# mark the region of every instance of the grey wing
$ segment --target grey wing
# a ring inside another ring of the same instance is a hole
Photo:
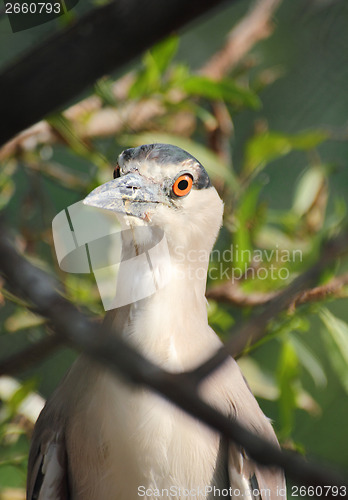
[[[254,462],[248,457],[244,450],[234,444],[231,444],[228,453],[228,468],[230,483],[232,487],[234,486],[241,490],[243,497],[247,496],[253,500],[286,500],[286,486],[284,474],[282,470],[276,467],[265,467]],[[240,378],[239,383],[239,390],[233,401],[234,415],[243,426],[275,446],[279,447],[278,441],[270,421],[263,413],[252,393],[246,381],[239,371]]]
[[[63,426],[59,426],[56,419],[51,420],[49,417],[49,412],[46,413],[44,408],[35,427],[29,456],[27,486],[27,500],[70,500],[68,465]]]
[[[286,490],[284,474],[281,470],[275,467],[264,467],[252,461],[241,447],[233,443],[224,443],[224,460],[220,462],[219,484],[228,484],[231,494],[231,500],[246,498],[253,500],[286,500]],[[252,393],[238,366],[234,360],[232,358],[216,373],[215,382],[211,381],[211,389],[213,394],[215,388],[220,397],[226,401],[228,406],[227,413],[233,419],[237,419],[241,425],[268,441],[275,446],[279,446],[274,430],[269,420],[263,413]],[[221,455],[221,444],[219,454]]]
[[[286,500],[286,488],[284,475],[282,471],[275,467],[266,467],[256,464],[248,458],[244,451],[234,445],[230,445],[228,457],[228,471],[232,495],[231,500],[238,498],[249,498],[252,500]]]

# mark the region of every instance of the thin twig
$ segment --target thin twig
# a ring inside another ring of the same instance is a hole
[[[239,307],[253,307],[267,304],[270,300],[279,295],[279,292],[259,292],[245,293],[238,283],[227,282],[208,288],[205,296],[209,299]]]
[[[238,282],[233,283],[226,282],[208,289],[206,294],[207,298],[239,307],[252,307],[264,305],[270,302],[271,300],[280,295],[281,292],[259,292],[245,293],[241,288]],[[329,297],[334,297],[338,298],[347,296],[343,289],[348,283],[348,272],[332,279],[328,283],[300,292],[290,305],[290,310],[293,311],[300,305],[311,302],[315,302],[323,300]]]
[[[348,297],[344,289],[348,284],[348,273],[335,277],[327,283],[323,285],[312,288],[313,289],[306,290],[298,295],[290,306],[291,311],[295,310],[297,306],[308,303],[320,301],[328,298],[329,297],[341,298],[342,297]]]
[[[228,73],[247,53],[255,43],[269,36],[273,30],[271,22],[273,14],[280,4],[282,0],[257,0],[247,14],[230,32],[225,46],[217,53],[201,68],[200,73],[211,78],[218,80]]]

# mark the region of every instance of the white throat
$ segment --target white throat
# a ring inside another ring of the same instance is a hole
[[[167,369],[181,370],[200,362],[193,349],[187,348],[191,343],[196,346],[203,345],[204,332],[209,331],[205,294],[209,256],[221,224],[223,205],[214,188],[206,189],[203,206],[201,193],[192,191],[186,200],[185,210],[175,210],[159,205],[156,209],[149,224],[137,218],[127,218],[123,238],[122,261],[120,265],[116,298],[127,296],[121,303],[122,307],[116,311],[115,318],[117,330],[146,356],[156,362],[165,365]]]
[[[124,234],[123,243],[123,255],[119,270],[116,298],[123,307],[116,312],[115,319],[117,329],[123,332],[124,337],[149,358],[164,365],[169,369],[182,370],[186,361],[185,348],[188,342],[196,340],[193,338],[187,339],[187,332],[197,332],[197,337],[202,330],[208,328],[205,293],[209,253],[208,251],[205,260],[201,254],[199,259],[188,256],[184,247],[173,248],[161,231],[152,227],[143,227],[137,223]]]

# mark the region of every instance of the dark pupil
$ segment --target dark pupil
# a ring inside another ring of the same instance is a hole
[[[188,186],[188,181],[186,180],[181,180],[178,184],[178,186],[179,190],[180,190],[184,191]]]

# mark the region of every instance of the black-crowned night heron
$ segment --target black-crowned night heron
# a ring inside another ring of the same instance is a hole
[[[227,445],[218,434],[152,392],[128,385],[82,355],[46,405],[36,424],[29,460],[28,499],[121,500],[135,500],[139,498],[170,498],[199,500],[217,498],[285,499],[284,476],[279,470],[257,466],[236,444]],[[152,263],[151,272],[159,281],[164,275],[168,277],[154,294],[110,311],[106,317],[109,324],[144,355],[169,371],[177,372],[194,368],[218,349],[222,343],[208,325],[205,292],[209,254],[215,242],[222,220],[223,204],[202,165],[188,153],[171,145],[153,144],[125,150],[119,157],[113,180],[97,188],[84,200],[85,204],[116,212],[126,221],[122,263],[128,261],[127,290],[138,289],[147,278],[139,267],[129,273],[129,260],[151,248],[155,228],[163,232],[170,258],[158,256]],[[277,440],[269,420],[265,417],[248,387],[235,361],[231,358],[203,382],[201,389],[202,397],[232,419],[236,418],[247,428],[277,445]]]

